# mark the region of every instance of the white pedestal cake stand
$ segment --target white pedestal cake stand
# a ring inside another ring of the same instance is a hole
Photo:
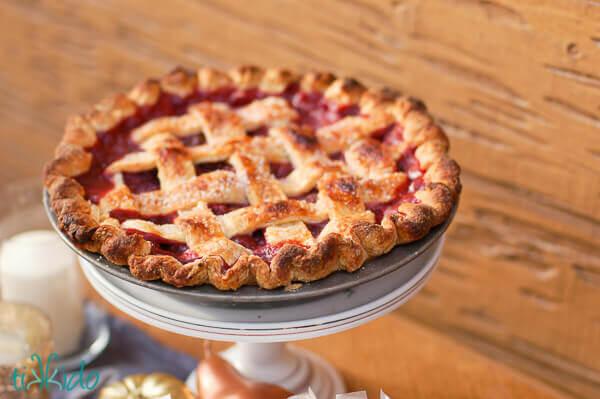
[[[198,302],[185,296],[161,292],[126,281],[100,270],[85,259],[81,258],[82,269],[93,287],[107,300],[125,313],[148,324],[179,334],[213,340],[237,342],[237,344],[220,354],[229,361],[244,375],[251,379],[278,384],[295,393],[304,392],[310,385],[319,399],[332,398],[334,394],[344,392],[345,388],[342,378],[329,364],[314,354],[283,343],[331,334],[352,328],[379,317],[395,309],[413,295],[424,285],[436,266],[444,241],[442,236],[420,256],[397,270],[385,276],[338,293],[297,303],[264,303],[223,306]],[[188,385],[195,391],[195,373],[188,378]]]
[[[206,286],[178,289],[161,282],[136,280],[125,267],[112,264],[100,255],[91,253],[76,247],[58,227],[56,219],[48,204],[48,197],[46,192],[44,202],[50,221],[68,246],[79,255],[83,272],[94,288],[109,302],[127,314],[147,324],[175,333],[205,339],[238,343],[220,354],[248,378],[282,386],[294,393],[305,392],[310,386],[319,399],[331,399],[335,393],[345,392],[345,385],[340,375],[331,365],[315,354],[285,344],[285,342],[312,338],[336,333],[358,326],[392,311],[411,297],[424,285],[435,269],[444,243],[444,234],[457,208],[444,224],[435,228],[422,240],[395,248],[389,253],[366,263],[361,269],[353,273],[338,272],[322,280],[303,285],[298,291],[272,290],[261,290],[255,287],[244,287],[234,292],[225,292]],[[192,390],[196,390],[195,372],[191,372],[187,382]]]

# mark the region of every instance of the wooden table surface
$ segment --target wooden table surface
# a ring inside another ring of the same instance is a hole
[[[399,311],[447,336],[581,398],[600,398],[600,117],[600,0],[304,0],[300,1],[254,0],[251,7],[239,0],[170,0],[38,1],[0,0],[0,47],[4,56],[0,75],[0,185],[29,176],[37,177],[63,132],[66,116],[83,111],[114,91],[125,92],[146,76],[159,76],[179,64],[193,69],[205,65],[227,68],[240,63],[288,67],[299,71],[320,68],[355,77],[369,86],[390,86],[423,100],[451,139],[451,155],[461,164],[463,187],[459,212],[450,228],[440,266],[429,284]],[[492,379],[485,371],[480,378],[448,367],[441,375],[455,377],[450,385],[441,377],[434,383],[409,380],[415,375],[401,370],[401,377],[388,373],[390,390],[400,394],[408,386],[424,386],[444,393],[455,385],[464,392],[454,397],[486,396],[471,384]],[[434,356],[444,357],[447,344],[441,338],[401,320],[398,352],[427,347],[432,339]],[[336,350],[328,350],[355,336],[350,333],[305,343],[329,348],[325,355],[335,362]],[[356,330],[367,335],[384,321]],[[456,351],[466,358],[479,360],[461,347]],[[404,335],[422,339],[414,346]]]
[[[558,399],[572,397],[561,393],[531,377],[524,375],[449,338],[404,316],[393,313],[379,319],[348,331],[315,339],[300,341],[294,344],[315,352],[327,359],[342,373],[349,391],[366,390],[371,399],[376,398],[381,387],[393,399],[420,399],[429,398],[476,399],[524,398],[533,399],[549,398]],[[134,319],[120,311],[106,301],[86,283],[87,296],[112,314],[128,320],[166,346],[179,350],[200,359],[202,358],[202,346],[199,339],[179,335],[150,326]],[[228,344],[215,341],[216,350],[224,349]]]

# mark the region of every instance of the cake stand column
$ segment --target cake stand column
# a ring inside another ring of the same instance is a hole
[[[240,342],[219,354],[232,364],[241,374],[250,379],[279,385],[294,393],[306,392],[310,386],[318,398],[332,398],[337,393],[345,393],[345,385],[341,376],[335,369],[320,357],[310,352],[304,351],[286,343],[254,343]],[[187,385],[196,393],[196,375],[195,371],[188,377]]]

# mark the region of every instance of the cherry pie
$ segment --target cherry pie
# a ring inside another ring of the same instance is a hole
[[[449,216],[460,192],[459,167],[447,154],[449,141],[439,126],[435,124],[422,103],[387,90],[367,90],[355,79],[334,77],[331,73],[312,72],[300,76],[286,70],[241,66],[227,74],[205,67],[193,74],[179,68],[158,80],[145,81],[126,95],[118,94],[99,103],[87,114],[70,118],[54,159],[45,166],[45,185],[61,229],[81,248],[100,253],[115,264],[128,265],[133,276],[146,280],[162,280],[177,287],[211,284],[223,291],[253,284],[267,289],[324,278],[336,270],[355,271],[367,260],[386,253],[396,245],[420,239]]]

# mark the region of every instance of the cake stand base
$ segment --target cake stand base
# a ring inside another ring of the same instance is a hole
[[[331,334],[358,326],[392,311],[406,301],[422,287],[434,271],[442,249],[444,240],[443,236],[414,260],[386,276],[335,294],[291,303],[285,302],[239,304],[228,302],[223,304],[203,303],[194,298],[160,292],[125,281],[101,270],[81,257],[81,268],[91,284],[104,298],[127,314],[151,325],[179,334],[205,339],[236,342],[234,346],[221,353],[240,373],[250,379],[279,385],[294,393],[307,392],[309,385],[319,399],[332,399],[335,395],[346,391],[342,378],[334,368],[318,356],[285,343],[287,341],[302,340]],[[193,371],[186,382],[192,391],[196,391],[196,375]]]
[[[333,398],[335,393],[345,393],[345,385],[341,376],[333,367],[320,357],[312,353],[284,343],[238,343],[219,354],[228,361],[244,376],[253,380],[275,384],[283,387],[292,393],[304,393],[310,387],[318,398]],[[197,386],[195,369],[187,379],[186,384],[196,394]]]

